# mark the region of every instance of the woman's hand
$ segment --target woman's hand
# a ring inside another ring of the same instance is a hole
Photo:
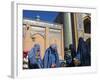
[[[74,65],[76,66],[80,65],[80,60],[76,58],[74,58]]]
[[[56,66],[56,64],[53,64],[52,63],[51,68],[55,68]]]

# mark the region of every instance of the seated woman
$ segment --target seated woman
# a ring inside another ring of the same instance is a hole
[[[40,45],[39,44],[35,44],[34,46],[30,51],[28,55],[28,59],[29,69],[33,69],[42,68],[43,67],[42,60],[40,54]]]
[[[71,44],[70,43],[69,48],[71,51],[72,62],[71,62],[70,66],[73,66],[71,67],[75,66],[74,61],[75,55],[76,57],[76,52],[75,48],[73,44]]]
[[[52,68],[59,67],[59,58],[57,50],[57,48],[56,44],[51,44],[53,45],[50,45],[49,49],[48,47],[45,53],[43,61],[44,65],[44,68]]]

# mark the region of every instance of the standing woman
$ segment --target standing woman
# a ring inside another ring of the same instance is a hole
[[[49,48],[47,48],[47,49],[44,56],[43,60],[44,66],[44,68],[52,68],[59,67],[59,58],[56,44],[52,44],[52,46],[51,44]]]
[[[80,66],[87,66],[87,58],[86,60],[87,56],[87,47],[86,42],[82,39],[84,38],[80,37],[78,43],[77,55],[76,58],[79,58],[80,62]]]
[[[91,64],[91,38],[89,38],[86,40],[87,50],[87,59],[86,57],[87,63],[86,61],[87,66],[90,66]]]
[[[40,45],[39,44],[35,44],[34,46],[30,51],[28,55],[28,59],[29,69],[33,69],[42,68],[43,66],[41,57],[40,52]]]

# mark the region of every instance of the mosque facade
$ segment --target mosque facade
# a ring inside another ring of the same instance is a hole
[[[47,21],[43,21],[40,19],[39,18],[35,20],[27,19],[23,19],[23,51],[24,53],[28,53],[33,46],[34,44],[38,43],[40,45],[41,49],[41,53],[42,59],[43,59],[45,51],[50,45],[51,44],[56,44],[57,46],[57,48],[59,55],[60,60],[64,60],[65,48],[69,48],[70,43],[75,45],[75,49],[77,49],[78,45],[78,40],[80,37],[84,38],[85,42],[86,40],[91,38],[91,14],[87,13],[70,13],[64,12],[66,13],[59,13],[59,14],[54,23],[48,22]]]

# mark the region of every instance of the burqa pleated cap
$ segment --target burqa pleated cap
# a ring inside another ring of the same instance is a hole
[[[55,44],[51,44],[50,48],[51,47],[53,49],[57,49],[57,45]]]
[[[40,50],[40,45],[39,44],[35,44],[34,47],[36,50]]]

